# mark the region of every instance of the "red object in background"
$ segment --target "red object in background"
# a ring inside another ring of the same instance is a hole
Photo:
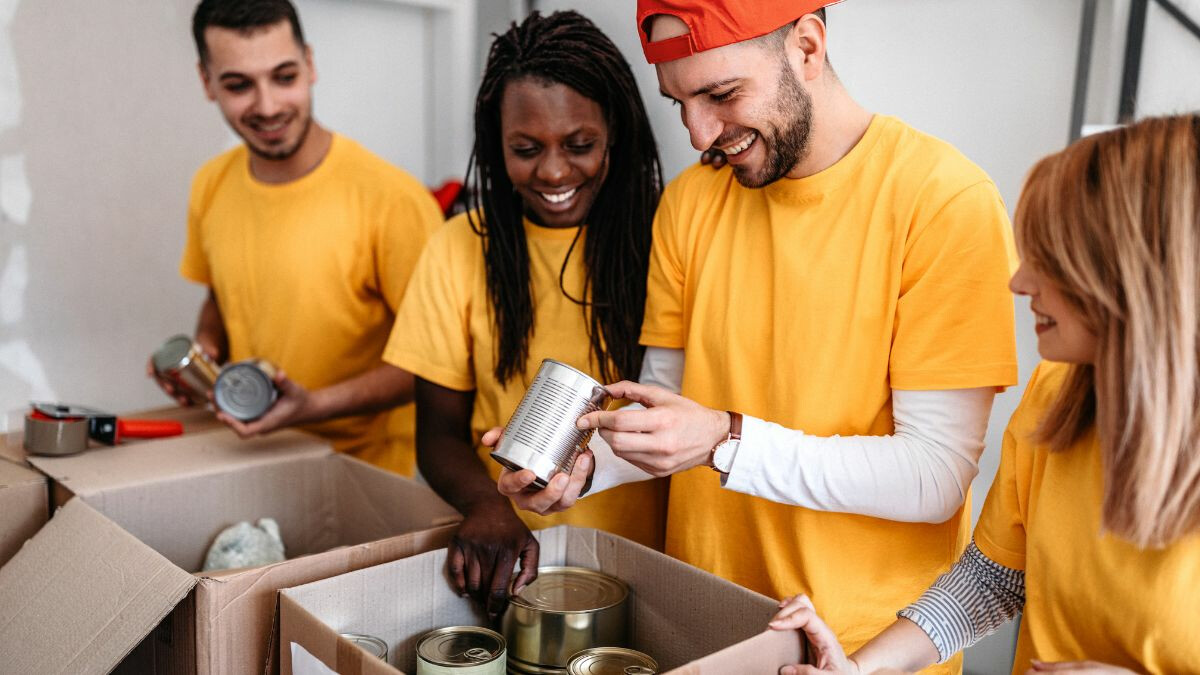
[[[88,420],[88,435],[94,440],[110,445],[116,444],[125,438],[155,438],[181,435],[183,431],[183,424],[174,420],[154,420],[122,419],[112,414],[80,406],[67,405],[54,403],[34,403],[31,417],[43,420],[74,421]]]
[[[456,200],[459,196],[463,188],[463,184],[456,180],[449,180],[439,187],[433,190],[432,193],[439,205],[444,216],[449,216]]]

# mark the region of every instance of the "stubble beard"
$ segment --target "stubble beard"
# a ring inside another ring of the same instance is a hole
[[[803,88],[786,61],[782,64],[779,82],[778,95],[771,107],[783,124],[768,123],[766,129],[760,130],[760,139],[764,144],[766,152],[765,166],[753,173],[749,167],[737,165],[732,166],[735,177],[742,186],[749,188],[762,188],[784,177],[808,154],[812,123],[812,98]]]
[[[283,161],[289,159],[295,155],[303,145],[309,134],[312,123],[312,118],[311,114],[305,114],[303,118],[303,127],[298,139],[292,146],[274,150],[263,149],[254,144],[247,136],[242,136],[247,146],[253,154],[263,159],[271,161]]]

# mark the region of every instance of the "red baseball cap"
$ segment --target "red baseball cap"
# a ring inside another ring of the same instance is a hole
[[[638,32],[647,61],[652,64],[683,58],[692,54],[765,35],[796,19],[829,5],[835,4],[838,0],[637,0]],[[672,15],[682,20],[689,28],[689,33],[651,43],[648,19],[656,15]]]

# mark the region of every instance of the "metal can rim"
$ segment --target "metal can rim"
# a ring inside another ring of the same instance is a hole
[[[607,655],[631,657],[641,663],[629,664],[625,668],[637,667],[647,668],[656,674],[659,670],[659,666],[656,660],[644,653],[630,648],[618,647],[607,647],[603,646],[590,648],[576,653],[567,662],[567,675],[589,675],[586,671],[581,670],[582,665],[580,662],[591,657],[598,657]]]
[[[423,660],[430,664],[445,667],[455,667],[478,666],[492,663],[501,658],[505,658],[507,654],[507,642],[503,635],[488,628],[477,626],[451,626],[435,629],[424,634],[417,642],[414,650],[418,659]],[[495,639],[498,647],[488,660],[469,663],[448,662],[421,652],[424,647],[432,639],[446,635],[450,635],[456,633],[474,633]]]
[[[541,363],[550,363],[570,370],[591,381],[596,386],[603,388],[603,384],[593,376],[575,367],[555,359],[547,358]]]
[[[563,565],[565,566],[554,566],[538,567],[538,579],[545,573],[563,572],[567,571],[574,572],[583,572],[589,575],[602,577],[616,583],[625,593],[620,598],[607,605],[599,607],[579,610],[561,610],[544,608],[531,604],[519,595],[510,597],[510,604],[514,604],[526,609],[552,615],[586,614],[595,613],[607,610],[627,602],[631,590],[627,583],[620,579],[599,570],[577,566]]]
[[[359,633],[351,633],[340,633],[339,636],[345,638],[357,646],[364,648],[370,653],[382,660],[386,659],[389,652],[387,643],[380,638],[371,635]],[[363,643],[382,648],[382,652],[375,652],[363,646]]]

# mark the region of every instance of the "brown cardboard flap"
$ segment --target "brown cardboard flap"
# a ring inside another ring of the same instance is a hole
[[[30,462],[45,474],[77,495],[84,496],[99,491],[126,487],[164,479],[206,475],[291,460],[307,455],[329,455],[333,451],[327,442],[306,433],[288,430],[249,440],[240,439],[231,429],[218,429],[205,432],[146,442],[96,448],[68,457],[30,457]]]
[[[6,673],[102,673],[110,670],[185,597],[196,582],[193,576],[179,569],[79,499],[71,500],[0,572],[0,660]]]
[[[35,471],[0,459],[0,567],[12,558],[25,542],[45,524],[49,516],[47,482],[44,476]]]
[[[678,668],[668,671],[663,675],[723,675],[729,673],[775,673],[784,665],[803,663],[805,642],[797,631],[774,631],[768,630],[750,639],[704,657]]]

